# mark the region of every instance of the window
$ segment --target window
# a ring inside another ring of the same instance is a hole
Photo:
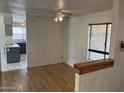
[[[12,38],[15,39],[26,39],[26,28],[24,27],[13,27],[13,34]]]
[[[88,59],[91,60],[95,60],[109,58],[109,52],[110,44],[111,30],[112,24],[110,23],[102,23],[98,24],[90,24],[89,27],[89,36],[88,40],[89,39],[88,41],[89,45],[88,52]]]

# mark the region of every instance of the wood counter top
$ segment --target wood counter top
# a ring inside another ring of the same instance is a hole
[[[114,60],[107,58],[109,59],[95,60],[91,61],[83,62],[76,64],[74,64],[75,72],[80,75],[91,72],[96,71],[102,69],[108,68],[113,66],[114,64]]]

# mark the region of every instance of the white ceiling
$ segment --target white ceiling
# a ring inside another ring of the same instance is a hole
[[[0,0],[0,12],[13,13],[11,14],[18,15],[24,15],[25,13],[33,15],[50,16],[54,15],[53,14],[52,11],[54,10],[63,9],[61,10],[65,12],[69,12],[73,13],[74,16],[80,15],[84,15],[89,13],[102,11],[112,9],[113,4],[113,0]]]

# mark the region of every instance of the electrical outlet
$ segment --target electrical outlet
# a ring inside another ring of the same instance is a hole
[[[60,56],[61,59],[63,59],[63,56]]]

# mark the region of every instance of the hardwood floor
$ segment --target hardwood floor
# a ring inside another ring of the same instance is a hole
[[[69,66],[64,63],[60,63],[58,64],[57,64],[45,66],[34,68],[18,70],[6,72],[3,72],[0,76],[0,91],[7,91],[14,92],[12,91],[20,92],[24,92],[22,91],[29,92],[70,92],[74,91],[74,82],[75,78],[74,74],[74,70],[73,68]]]

